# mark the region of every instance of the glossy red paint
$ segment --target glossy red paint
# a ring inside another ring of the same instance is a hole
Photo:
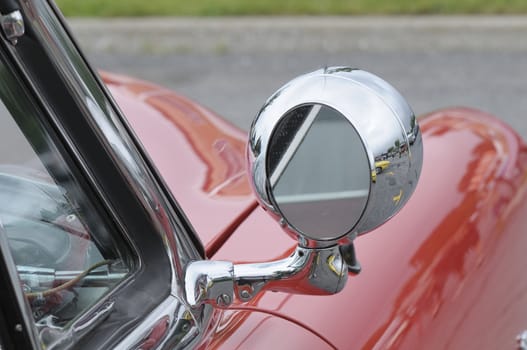
[[[158,346],[160,341],[164,339],[164,337],[169,329],[170,323],[170,319],[167,315],[158,320],[155,324],[149,333],[145,338],[139,345],[137,348],[143,350],[150,350],[154,349]]]
[[[515,349],[517,335],[527,327],[527,279],[523,278],[527,267],[525,252],[527,245],[527,148],[514,132],[491,116],[471,109],[450,109],[431,114],[420,120],[423,133],[424,161],[421,179],[413,197],[397,216],[376,230],[356,240],[356,250],[364,271],[356,276],[351,276],[345,289],[335,296],[308,296],[266,292],[247,305],[235,305],[238,310],[270,312],[303,326],[340,349]],[[296,245],[263,210],[258,208],[234,233],[213,258],[218,260],[265,261],[287,255]],[[219,342],[238,342],[250,333],[242,322],[230,326],[238,330],[225,335],[218,331]],[[276,341],[274,348],[287,348],[286,338]],[[318,348],[314,342],[310,349]],[[269,330],[270,338],[275,330]]]
[[[275,349],[273,350],[286,349],[334,349],[333,346],[319,337],[294,323],[277,316],[268,313],[256,311],[238,310],[228,310],[223,313],[216,330],[216,334],[201,345],[198,349],[219,349],[230,350],[239,349],[262,350]]]
[[[103,72],[103,79],[168,186],[185,212],[205,246],[208,254],[213,254],[240,222],[255,208],[256,204],[246,176],[245,157],[246,135],[210,111],[181,96],[158,86],[130,78]]]
[[[215,334],[204,346],[226,349],[241,348],[326,348],[331,345],[340,349],[428,349],[443,348],[482,349],[515,348],[515,336],[527,328],[527,281],[521,277],[527,269],[524,248],[527,243],[527,148],[513,132],[495,119],[483,113],[467,109],[451,109],[434,113],[421,120],[424,142],[424,163],[421,179],[414,195],[405,208],[391,221],[356,241],[357,254],[363,266],[363,273],[351,277],[344,291],[334,296],[307,296],[267,292],[248,304],[236,304],[232,310],[224,312]],[[246,179],[244,159],[245,135],[210,112],[182,97],[156,86],[106,73],[105,80],[153,160],[207,247],[209,255],[220,249],[213,258],[240,261],[267,261],[287,256],[297,244],[282,232],[274,220],[259,207],[243,221],[255,206],[254,199]]]

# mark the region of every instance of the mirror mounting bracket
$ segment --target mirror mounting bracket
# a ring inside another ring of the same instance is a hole
[[[357,258],[354,243],[351,243],[340,246],[340,251],[342,256],[344,260],[347,265],[349,273],[358,274],[360,273],[362,268],[360,263]]]
[[[348,275],[348,266],[337,244],[330,247],[313,249],[298,246],[290,256],[284,259],[271,262],[235,264],[224,261],[198,261],[192,262],[187,266],[185,276],[185,293],[188,304],[192,307],[198,307],[204,304],[209,304],[219,307],[227,307],[232,303],[235,295],[242,302],[251,301],[262,289],[315,295],[328,295],[337,293],[345,286]]]

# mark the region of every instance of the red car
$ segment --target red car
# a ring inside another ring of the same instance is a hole
[[[447,109],[416,119],[409,105],[391,85],[371,73],[347,67],[330,67],[300,76],[277,91],[265,103],[247,135],[199,105],[153,84],[107,73],[100,77],[88,64],[52,2],[0,0],[0,134],[3,145],[0,157],[0,349],[398,349],[527,349],[527,287],[524,283],[527,216],[527,146],[514,131],[490,115],[471,109]],[[390,167],[377,175],[374,160],[390,158]]]

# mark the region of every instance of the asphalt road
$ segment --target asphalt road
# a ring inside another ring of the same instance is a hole
[[[107,20],[77,19],[70,20],[72,27],[89,58],[96,67],[153,81],[171,88],[214,110],[240,127],[247,130],[252,119],[266,99],[279,87],[295,76],[324,66],[349,65],[371,71],[389,81],[403,93],[418,115],[447,106],[469,106],[495,114],[513,126],[523,137],[527,139],[527,17],[351,17],[323,18],[313,17],[295,18],[280,17],[276,18],[261,18],[179,19],[167,18]]]

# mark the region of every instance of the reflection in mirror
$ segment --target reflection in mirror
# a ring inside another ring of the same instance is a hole
[[[310,104],[297,107],[286,114],[275,128],[271,137],[267,161],[267,171],[275,204],[278,210],[291,227],[301,232],[307,237],[318,240],[332,240],[340,238],[350,232],[361,217],[368,200],[371,178],[370,167],[365,148],[356,130],[342,114],[327,106],[319,104]]]

